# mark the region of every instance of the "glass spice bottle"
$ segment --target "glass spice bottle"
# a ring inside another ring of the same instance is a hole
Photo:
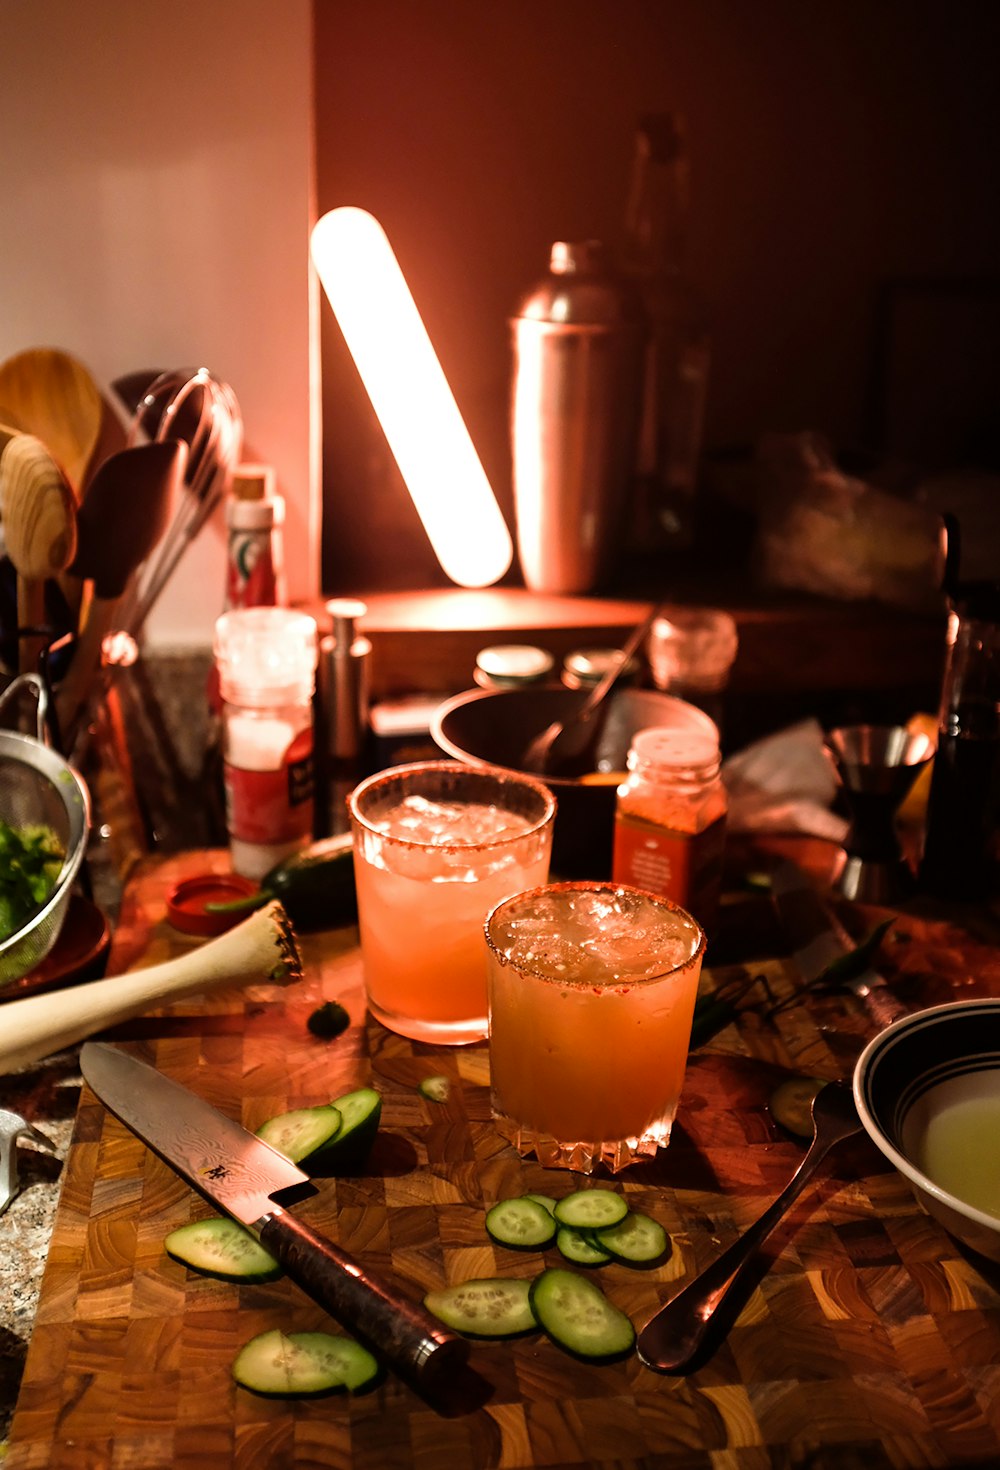
[[[676,901],[709,930],[715,916],[721,886],[727,799],[721,776],[718,736],[707,723],[704,728],[677,730],[658,728],[641,729],[633,738],[627,759],[627,779],[618,787],[613,852],[613,878]]]

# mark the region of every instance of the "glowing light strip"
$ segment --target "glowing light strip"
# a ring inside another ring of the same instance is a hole
[[[445,573],[461,587],[484,587],[500,579],[511,564],[513,549],[509,531],[390,244],[379,222],[363,209],[342,206],[322,216],[310,237],[312,257],[325,291],[431,544]]]

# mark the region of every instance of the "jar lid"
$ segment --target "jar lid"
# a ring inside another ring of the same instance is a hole
[[[575,650],[566,655],[563,662],[563,681],[572,688],[590,687],[596,685],[612,667],[616,667],[622,649],[612,647],[594,647]],[[627,683],[634,680],[640,668],[638,657],[632,656],[622,673],[620,682]]]
[[[493,685],[517,686],[541,681],[554,668],[554,658],[545,649],[531,645],[508,644],[488,646],[477,653],[475,675],[477,683]]]
[[[717,735],[707,722],[703,727],[670,728],[664,727],[651,727],[639,731],[632,737],[631,751],[637,759],[661,767],[677,770],[693,770],[718,765],[720,752]]]
[[[182,933],[203,937],[211,937],[224,933],[242,921],[249,911],[244,909],[228,912],[207,912],[207,904],[228,903],[255,895],[259,890],[259,884],[235,874],[213,874],[209,873],[178,882],[168,892],[166,901],[168,922]]]

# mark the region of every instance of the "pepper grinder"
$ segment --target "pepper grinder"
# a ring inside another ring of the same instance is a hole
[[[369,725],[371,641],[358,632],[358,622],[368,612],[364,602],[353,599],[333,599],[325,604],[332,628],[321,640],[319,652],[316,717],[318,757],[317,796],[315,811],[315,837],[335,836],[351,830],[346,798],[365,772]]]

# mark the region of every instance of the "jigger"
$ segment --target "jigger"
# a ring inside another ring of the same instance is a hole
[[[838,773],[851,821],[844,843],[845,859],[835,885],[846,898],[864,903],[890,904],[904,896],[913,887],[913,875],[903,856],[895,816],[924,766],[934,755],[933,741],[924,733],[915,733],[902,726],[853,725],[831,730],[825,737],[826,750]]]

